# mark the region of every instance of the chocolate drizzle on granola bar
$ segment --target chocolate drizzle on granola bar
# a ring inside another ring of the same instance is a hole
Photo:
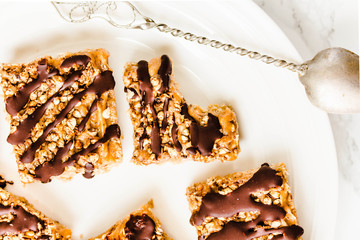
[[[160,130],[158,122],[155,122],[152,128],[150,139],[151,139],[151,148],[156,157],[157,158],[161,153],[161,141]]]
[[[143,150],[144,148],[144,144],[143,146],[145,139],[146,139],[150,136],[147,135],[145,128],[144,131],[142,135],[141,135],[139,139],[140,149]]]
[[[252,222],[238,222],[233,221],[226,223],[223,229],[218,232],[212,234],[205,240],[224,240],[222,239],[231,240],[249,240],[260,237],[265,236],[272,234],[274,235],[272,240],[296,240],[302,235],[304,231],[300,226],[294,225],[273,229],[273,228],[268,229],[258,228],[252,228]]]
[[[13,182],[11,181],[6,181],[0,174],[0,188],[4,189],[5,188],[7,184],[13,184]]]
[[[130,91],[134,94],[133,95],[131,99],[134,99],[138,97],[138,93],[137,92],[134,88],[128,88],[124,87],[124,91],[126,94],[129,90]]]
[[[39,224],[43,226],[43,222],[36,216],[26,211],[20,206],[5,206],[1,204],[0,205],[0,215],[1,217],[5,215],[11,214],[13,217],[12,221],[6,222],[0,222],[0,235],[11,234],[15,234],[22,233],[28,231],[33,231],[35,232],[39,230]]]
[[[168,117],[169,97],[165,97],[163,105],[164,118],[161,124],[161,129],[160,129],[157,113],[154,106],[159,98],[155,98],[148,67],[148,62],[143,60],[138,63],[137,73],[139,82],[142,111],[144,113],[148,105],[153,117],[152,130],[150,135],[151,143],[151,149],[157,158],[161,153],[161,134],[166,130],[168,123]],[[221,126],[217,117],[210,113],[208,115],[208,122],[206,126],[201,126],[188,112],[188,107],[186,103],[182,106],[181,113],[185,118],[191,121],[190,129],[191,141],[192,146],[186,149],[190,154],[195,155],[198,151],[202,156],[207,156],[211,155],[215,141],[224,135],[220,132]],[[170,79],[172,71],[171,61],[168,56],[164,55],[161,58],[161,64],[158,71],[159,78],[161,79],[161,86],[158,93],[163,94],[169,91]],[[183,149],[178,139],[177,134],[178,129],[175,121],[171,131],[172,142],[179,153]],[[149,137],[144,130],[144,133],[139,137],[140,147],[142,151],[144,140]]]
[[[77,55],[65,59],[59,68],[68,68],[65,72],[60,74],[53,66],[48,65],[46,59],[39,61],[37,68],[39,77],[23,87],[13,96],[7,102],[8,108],[21,110],[26,104],[32,92],[39,88],[41,84],[54,75],[59,75],[64,81],[59,89],[44,102],[38,103],[34,111],[18,124],[15,131],[9,135],[8,142],[14,145],[29,143],[24,150],[21,156],[17,157],[21,163],[29,163],[33,162],[37,152],[47,140],[47,138],[51,132],[56,132],[56,126],[62,122],[72,128],[77,135],[83,131],[92,114],[97,108],[97,104],[100,100],[101,95],[107,91],[114,88],[115,82],[111,71],[104,71],[95,76],[91,84],[82,84],[80,80],[91,59],[88,55]],[[35,163],[34,178],[44,182],[50,181],[52,176],[57,176],[63,173],[66,167],[71,166],[78,161],[82,154],[87,154],[93,151],[106,141],[114,137],[120,138],[120,129],[118,125],[114,126],[112,125],[105,129],[105,135],[94,143],[69,157],[69,151],[74,152],[73,146],[76,142],[76,138],[71,139],[63,144],[57,144],[57,148],[52,157],[46,158],[45,162]],[[91,103],[87,113],[78,126],[70,125],[63,121],[72,110],[82,101],[84,96],[91,93],[95,94],[95,100]],[[31,135],[39,121],[44,120],[44,115],[49,107],[56,103],[55,100],[61,97],[67,98],[66,102],[62,101],[59,107],[60,114],[50,116],[56,119],[51,122],[45,121],[44,129],[39,130],[41,136],[37,135],[35,139]],[[83,177],[90,177],[94,172],[90,170],[89,163],[84,166],[85,173]],[[20,109],[18,102],[25,102]],[[72,84],[79,83],[78,88]],[[15,105],[12,104],[15,98]],[[68,96],[68,92],[73,93]]]
[[[84,156],[90,153],[112,138],[120,138],[121,133],[120,128],[117,124],[113,124],[106,128],[106,129],[105,133],[103,137],[93,144],[91,144],[86,148],[75,154],[70,157],[70,158],[76,160],[74,161],[78,161],[81,156]]]
[[[165,98],[164,105],[164,118],[162,122],[161,130],[163,133],[166,129],[168,124],[168,115],[167,117],[168,113],[169,99],[170,98]]]
[[[0,174],[0,188],[4,189],[6,186],[7,182]]]
[[[42,105],[35,110],[34,112],[21,122],[19,124],[17,127],[16,131],[12,133],[8,136],[7,140],[10,144],[15,145],[24,143],[26,139],[30,137],[30,135],[31,131],[42,117],[50,104],[52,103],[55,98],[59,96],[61,92],[69,87],[76,81],[81,77],[82,73],[81,71],[76,71],[70,75],[69,76],[64,82],[62,86],[57,93],[56,93],[51,97]]]
[[[151,105],[154,103],[153,88],[153,87],[150,80],[150,76],[148,68],[148,62],[147,62],[143,60],[139,62],[138,63],[138,70],[137,68],[138,79],[140,83],[141,98],[143,109],[147,105]]]
[[[79,125],[78,127],[78,131],[81,132],[83,131],[92,113],[96,111],[97,109],[97,101],[99,100],[95,99],[90,107],[90,108],[86,115]]]
[[[70,141],[62,148],[59,148],[54,158],[50,161],[38,166],[35,170],[35,178],[39,180],[43,183],[49,182],[51,177],[53,176],[57,176],[63,173],[66,167],[72,165],[73,162],[69,161],[63,162],[62,158],[63,159],[71,148],[74,142]]]
[[[58,72],[56,69],[49,71],[48,72],[49,65],[48,67],[46,59],[42,59],[38,64],[37,69],[38,73],[38,77],[19,89],[19,91],[12,96],[6,99],[6,109],[9,114],[13,116],[16,116],[19,111],[25,106],[28,101],[30,94],[38,88],[39,88],[41,84],[51,77],[58,74]]]
[[[80,151],[69,157],[67,161],[63,162],[63,158],[67,155],[73,143],[71,140],[63,148],[59,149],[55,156],[53,160],[37,167],[35,171],[36,175],[36,178],[40,180],[44,183],[49,182],[52,176],[57,176],[63,173],[66,167],[70,166],[78,161],[81,156],[84,156],[92,152],[112,138],[120,138],[121,133],[120,128],[117,124],[113,124],[106,128],[104,136],[94,143],[89,145],[88,147]],[[89,165],[85,164],[85,173],[87,175],[83,177],[88,178],[89,174],[92,175],[92,171]],[[90,171],[87,174],[86,171]]]
[[[148,215],[144,214],[140,215],[131,215],[130,218],[126,224],[124,229],[125,233],[126,239],[133,240],[152,240],[155,235],[155,223]]]
[[[39,240],[50,240],[51,238],[51,236],[49,235],[41,235],[39,238]]]
[[[172,66],[169,57],[166,55],[162,55],[161,58],[161,65],[158,71],[158,73],[162,81],[161,88],[160,86],[159,92],[162,93],[169,91],[170,76],[172,72]]]
[[[91,60],[91,59],[89,56],[85,55],[76,55],[65,59],[62,63],[60,67],[61,68],[67,68],[72,67],[75,65],[76,65],[85,69],[87,65]]]
[[[152,129],[150,136],[151,144],[151,150],[155,155],[156,159],[161,153],[161,133],[166,129],[167,123],[167,113],[169,101],[168,97],[165,99],[163,108],[164,110],[164,117],[160,132],[160,128],[158,120],[157,113],[154,106],[156,101],[153,92],[153,87],[150,78],[149,70],[147,61],[142,60],[138,62],[138,67],[137,72],[141,97],[142,111],[143,113],[148,105],[149,105],[153,118]],[[169,88],[169,84],[171,72],[172,71],[170,59],[165,55],[161,56],[161,65],[158,71],[158,73],[162,82],[159,91],[161,94],[167,92]],[[139,140],[140,144],[140,148],[143,148],[143,141],[147,136],[145,128],[143,133]]]
[[[83,131],[90,116],[97,108],[97,101],[104,92],[114,88],[115,82],[111,71],[104,71],[96,76],[92,84],[87,88],[76,94],[72,98],[56,117],[54,121],[47,125],[40,137],[28,147],[20,158],[20,162],[29,163],[33,162],[36,152],[45,141],[50,132],[61,122],[65,119],[67,115],[81,100],[86,94],[95,93],[96,98],[91,105],[87,114],[78,127],[79,132]],[[120,137],[120,130],[117,124],[114,128],[113,124],[107,128],[104,137],[88,147],[70,157],[68,161],[63,162],[63,158],[67,155],[73,144],[73,140],[66,143],[64,147],[59,148],[55,156],[51,161],[43,163],[35,169],[35,178],[43,182],[48,182],[52,176],[57,176],[63,173],[66,167],[74,164],[82,154],[87,154],[94,150],[106,141],[113,137]],[[18,125],[16,131],[9,135],[8,142],[15,145],[24,143],[30,136],[31,131],[42,117],[49,106],[57,96],[58,98],[62,92],[72,86],[82,75],[82,69],[69,74],[60,89],[43,104],[36,109],[32,114]],[[61,67],[71,67],[75,64],[79,65],[83,70],[91,59],[85,55],[79,55],[65,59]],[[52,73],[47,74],[47,65],[45,59],[39,63],[38,69],[39,73],[38,81],[45,81]],[[25,87],[28,92],[30,88]],[[30,89],[34,90],[34,86]],[[90,172],[85,176],[89,176]]]
[[[99,98],[104,92],[114,88],[115,82],[111,71],[105,71],[96,76],[92,84],[86,89],[74,95],[72,99],[68,103],[66,107],[62,110],[53,122],[48,125],[41,136],[24,152],[20,159],[21,162],[26,163],[30,163],[34,160],[34,156],[36,151],[41,145],[45,140],[49,133],[55,128],[57,124],[61,122],[65,119],[67,114],[79,103],[84,95],[90,93],[96,93]]]
[[[174,120],[174,122],[171,130],[172,140],[175,147],[178,152],[180,152],[182,150],[182,146],[178,139],[178,127],[175,121],[175,117]]]
[[[221,126],[217,117],[210,113],[208,113],[208,122],[206,126],[201,126],[189,113],[187,104],[182,105],[181,114],[185,116],[185,118],[191,121],[190,130],[190,134],[192,147],[187,148],[188,153],[194,155],[198,150],[202,156],[207,156],[211,155],[215,140],[220,138],[224,135],[220,132]]]
[[[94,165],[90,162],[88,162],[87,164],[86,162],[84,169],[85,171],[83,175],[84,177],[89,179],[94,177],[94,169],[95,169]]]
[[[282,185],[282,180],[281,176],[277,175],[277,171],[269,167],[269,164],[263,164],[259,170],[245,183],[235,190],[225,195],[212,192],[206,194],[203,198],[199,211],[193,214],[190,221],[192,225],[201,225],[204,221],[206,217],[231,217],[240,212],[246,212],[255,211],[260,213],[258,217],[255,220],[247,222],[235,222],[231,221],[225,224],[222,230],[216,233],[211,234],[207,239],[215,240],[226,239],[233,240],[237,239],[244,240],[249,240],[258,237],[270,234],[276,234],[275,239],[279,239],[296,240],[303,232],[302,228],[298,226],[294,227],[285,227],[274,229],[269,229],[263,230],[257,227],[262,225],[267,221],[274,221],[283,219],[287,213],[282,207],[275,205],[267,205],[253,200],[252,194],[259,191],[267,191],[272,188],[279,187]]]

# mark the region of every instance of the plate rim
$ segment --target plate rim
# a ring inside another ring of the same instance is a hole
[[[254,8],[256,8],[262,12],[263,18],[267,18],[267,21],[272,23],[271,24],[276,28],[277,28],[277,34],[279,34],[283,37],[281,38],[287,39],[287,40],[292,47],[293,45],[293,53],[289,54],[296,54],[298,55],[294,57],[297,58],[301,58],[299,53],[298,53],[296,49],[291,42],[286,36],[285,34],[275,22],[258,6],[253,2],[250,0],[246,1],[251,5],[252,4]],[[336,151],[335,144],[332,137],[332,139],[331,140],[335,154],[334,158],[336,166],[336,169],[338,169]],[[331,129],[329,120],[326,116],[327,121],[326,125],[328,125],[328,129],[332,136],[332,129]],[[336,192],[338,192],[338,188],[336,185]],[[325,116],[325,113],[322,114]],[[336,175],[336,179],[337,181],[337,177]],[[335,182],[338,183],[338,181]],[[221,3],[216,3],[219,4]],[[336,208],[337,210],[337,205]]]

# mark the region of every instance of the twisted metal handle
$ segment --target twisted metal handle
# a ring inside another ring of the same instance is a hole
[[[116,11],[119,10],[118,3],[114,1],[104,2],[93,2],[52,2],[52,3],[62,18],[69,22],[76,23],[84,22],[93,18],[102,18],[114,26],[120,28],[146,30],[154,28],[164,33],[169,33],[173,36],[182,38],[186,40],[196,42],[202,45],[207,45],[213,48],[221,49],[227,52],[232,52],[242,56],[247,56],[252,59],[261,61],[267,64],[271,64],[275,66],[287,69],[297,73],[301,76],[304,75],[308,67],[307,63],[299,64],[291,63],[284,60],[261,54],[255,51],[251,51],[241,47],[237,47],[228,43],[223,43],[219,41],[210,39],[206,37],[200,36],[174,28],[169,27],[167,24],[160,23],[156,23],[153,19],[142,14],[134,5],[129,2],[118,2],[129,6],[132,12],[132,18],[127,21],[129,23],[119,23],[117,17]],[[70,5],[71,7],[66,10],[60,8],[64,5]]]
[[[205,45],[218,49],[221,49],[227,52],[232,52],[242,56],[247,56],[252,59],[259,60],[267,64],[272,64],[277,67],[281,67],[303,75],[309,66],[305,63],[301,64],[297,64],[289,62],[266,55],[261,54],[255,51],[251,51],[241,47],[236,47],[231,44],[221,42],[216,40],[212,40],[206,37],[194,35],[194,34],[180,30],[176,28],[172,28],[165,24],[156,24],[156,27],[160,32],[169,33],[173,36],[176,37],[184,38],[185,40],[197,42],[198,44]]]

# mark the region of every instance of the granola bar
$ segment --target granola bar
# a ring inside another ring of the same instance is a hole
[[[104,233],[95,238],[89,240],[119,240],[117,239],[126,240],[141,240],[146,239],[167,240],[171,240],[163,230],[160,222],[153,214],[151,210],[153,207],[153,202],[151,199],[147,204],[141,207],[140,209],[133,212],[128,216],[118,222],[108,230]]]
[[[120,129],[117,123],[117,116],[114,89],[115,82],[107,62],[108,54],[103,48],[75,53],[67,53],[56,58],[48,56],[34,61],[28,64],[0,64],[0,82],[4,94],[6,110],[8,114],[10,123],[10,134],[6,140],[13,145],[21,181],[27,183],[38,181],[45,183],[54,178],[69,179],[78,173],[83,173],[83,177],[90,178],[99,173],[108,170],[122,159],[122,149],[120,141]]]
[[[210,178],[205,182],[195,184],[187,189],[187,196],[192,214],[190,223],[196,227],[199,239],[204,240],[220,240],[224,239],[231,240],[262,240],[273,239],[300,240],[304,230],[299,226],[293,201],[287,179],[287,172],[284,164],[275,165],[270,167],[268,164],[264,164],[258,169],[235,173],[222,177],[214,177]]]
[[[172,66],[172,62],[168,56],[164,55],[162,57],[153,59],[149,62],[143,60],[136,63],[128,63],[125,67],[123,81],[125,86],[124,90],[127,94],[127,99],[130,106],[130,114],[134,129],[134,149],[132,161],[138,164],[143,165],[154,163],[159,163],[170,159],[174,161],[184,158],[189,158],[196,161],[209,162],[217,159],[221,161],[235,160],[240,151],[239,142],[238,126],[235,114],[230,107],[226,106],[210,105],[207,112],[195,105],[188,105],[179,91],[173,79]]]
[[[14,195],[0,188],[0,239],[8,240],[13,239],[46,240],[67,239],[71,239],[71,231],[59,223],[47,217],[43,214],[35,209],[32,205],[28,203],[26,199]]]

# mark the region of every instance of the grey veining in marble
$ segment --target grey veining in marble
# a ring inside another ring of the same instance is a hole
[[[359,4],[358,0],[254,0],[274,21],[284,32],[291,41],[305,60],[311,59],[318,52],[329,47],[343,47],[359,54]],[[337,220],[336,229],[334,240],[350,240],[359,239],[358,234],[353,230],[358,228],[358,218],[360,211],[360,114],[352,115],[342,115],[328,114],[334,137],[338,159],[339,175],[339,194],[337,210],[337,215],[335,215],[336,207],[328,210],[334,212],[334,216]]]
[[[358,35],[359,30],[357,18],[357,0],[351,0],[344,1],[338,0],[276,0],[272,1],[258,0],[254,0],[283,30],[294,44],[304,59],[311,59],[315,54],[323,49],[330,47],[341,46],[357,53],[359,52]],[[360,196],[360,154],[359,150],[360,146],[360,128],[358,128],[360,115],[339,115],[329,114],[329,118],[331,123],[338,155],[339,167],[340,173],[346,180],[350,181],[356,191]],[[353,19],[348,17],[352,14],[354,15]]]
[[[355,52],[359,52],[358,37],[358,22],[352,22],[350,26],[346,26],[350,31],[353,30],[351,36],[351,41],[335,34],[335,29],[342,34],[344,30],[342,26],[353,19],[345,19],[353,15],[357,16],[357,0],[291,0],[254,0],[282,29],[287,35],[294,45],[299,51],[305,60],[310,59],[318,52],[331,46],[341,46],[341,43],[346,43],[348,49]],[[340,12],[334,10],[344,10]]]
[[[360,144],[360,114],[352,115],[340,115],[330,114],[329,116],[331,124],[333,128],[333,133],[336,140],[336,147],[341,151],[337,151],[339,162],[339,171],[345,179],[354,183],[354,187],[357,193],[360,193]]]

